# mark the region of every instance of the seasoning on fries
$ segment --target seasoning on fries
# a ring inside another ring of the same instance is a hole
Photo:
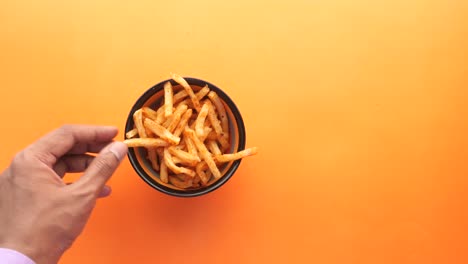
[[[147,148],[147,157],[153,169],[159,173],[159,179],[164,183],[179,189],[194,189],[207,186],[223,176],[220,170],[225,163],[244,158],[258,153],[258,149],[254,147],[243,150],[236,153],[230,153],[230,128],[224,104],[216,93],[207,86],[201,87],[191,87],[185,79],[176,74],[172,74],[172,78],[178,85],[173,87],[170,81],[164,84],[164,98],[157,110],[146,106],[136,111],[133,116],[135,127],[126,133],[127,138],[124,142],[128,147],[141,148]]]

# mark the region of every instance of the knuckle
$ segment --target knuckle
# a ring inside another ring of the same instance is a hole
[[[58,130],[63,133],[65,133],[65,134],[70,132],[73,128],[73,125],[67,124],[65,124],[61,126]]]

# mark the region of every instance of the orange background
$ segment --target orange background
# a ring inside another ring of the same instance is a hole
[[[125,160],[111,181],[114,192],[110,198],[99,201],[84,233],[64,256],[61,263],[416,263],[468,263],[468,2],[461,0],[402,0],[388,1],[358,0],[220,1],[216,0],[178,1],[21,1],[1,1],[0,7],[1,167],[6,167],[14,154],[46,132],[65,123],[78,123],[116,125],[122,130],[129,110],[139,95],[172,72],[207,80],[224,89],[238,105],[245,119],[249,146],[259,146],[261,154],[243,161],[236,175],[219,190],[200,198],[184,199],[164,195],[147,186]]]

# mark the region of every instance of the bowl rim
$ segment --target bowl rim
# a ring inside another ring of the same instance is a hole
[[[150,186],[159,191],[166,194],[178,197],[194,197],[207,194],[217,189],[226,183],[233,175],[238,168],[241,162],[241,159],[234,161],[224,175],[214,183],[204,188],[197,189],[190,191],[180,191],[169,188],[160,184],[153,179],[146,173],[138,161],[136,157],[134,148],[129,148],[127,156],[136,173]],[[182,77],[191,85],[196,85],[202,87],[208,84],[210,90],[214,90],[217,94],[226,104],[231,110],[237,124],[238,136],[239,143],[237,151],[245,150],[246,138],[245,125],[241,113],[233,101],[225,92],[215,85],[206,81],[197,78],[187,77]],[[154,94],[164,89],[164,83],[169,82],[174,85],[178,85],[173,79],[166,79],[154,85],[141,95],[134,104],[131,109],[127,118],[125,129],[124,138],[125,140],[125,133],[133,129],[134,124],[133,119],[134,112],[141,108]]]

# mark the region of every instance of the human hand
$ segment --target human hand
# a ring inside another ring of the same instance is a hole
[[[28,256],[38,264],[45,264],[56,263],[82,231],[95,205],[97,198],[108,196],[111,191],[110,186],[104,186],[128,151],[126,145],[120,142],[111,142],[117,133],[117,129],[112,127],[69,125],[60,128],[48,134],[16,155],[10,165],[0,176],[0,246],[18,251]],[[74,183],[67,185],[61,178],[68,172],[84,172],[82,176]],[[99,153],[96,157],[86,153]]]

